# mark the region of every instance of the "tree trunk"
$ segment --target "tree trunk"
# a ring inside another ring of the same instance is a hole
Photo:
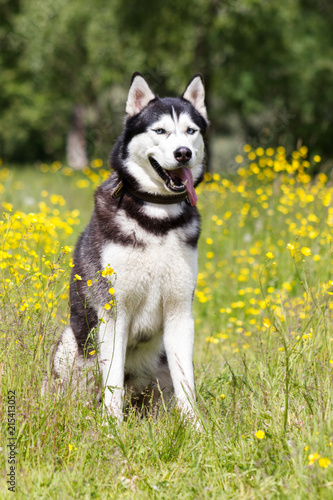
[[[86,142],[84,122],[83,120],[84,114],[84,106],[74,106],[72,112],[70,128],[67,137],[67,146],[66,148],[67,162],[70,167],[78,170],[83,168],[88,165],[88,160],[86,148]]]

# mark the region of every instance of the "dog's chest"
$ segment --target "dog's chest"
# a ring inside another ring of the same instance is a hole
[[[184,229],[179,228],[169,231],[166,235],[156,236],[141,229],[136,232],[136,236],[144,243],[143,247],[124,246],[113,242],[106,242],[102,249],[101,259],[103,268],[110,264],[116,272],[115,294],[119,307],[131,317],[131,335],[135,336],[143,332],[148,333],[154,333],[162,328],[164,317],[179,307],[189,307],[196,281],[197,273],[197,250],[184,242]]]

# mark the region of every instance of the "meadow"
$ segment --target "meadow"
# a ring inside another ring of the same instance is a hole
[[[0,329],[1,435],[1,499],[12,495],[7,483],[10,457],[9,438],[15,438],[15,485],[17,498],[86,499],[95,498],[272,499],[332,498],[333,476],[333,437],[332,388],[333,382],[332,275],[333,184],[324,172],[312,178],[307,172],[322,161],[318,155],[310,159],[305,145],[288,155],[283,148],[254,149],[246,144],[235,160],[238,171],[226,178],[217,173],[205,175],[205,181],[198,189],[198,205],[202,218],[202,231],[199,247],[199,272],[194,304],[196,335],[194,359],[200,430],[196,430],[183,420],[177,409],[139,418],[131,408],[122,427],[103,421],[101,407],[94,394],[73,395],[71,388],[59,393],[41,394],[42,379],[47,373],[53,347],[68,318],[68,290],[74,245],[77,237],[88,222],[93,205],[93,191],[109,174],[107,166],[98,158],[80,173],[58,163],[28,168],[10,168],[2,163],[0,170],[1,234],[0,261],[1,325]],[[15,429],[11,435],[8,424],[8,391],[15,391]]]

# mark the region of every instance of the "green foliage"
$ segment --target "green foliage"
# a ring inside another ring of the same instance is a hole
[[[126,93],[132,72],[139,70],[147,77],[155,91],[161,95],[180,93],[192,74],[200,71],[204,75],[208,92],[208,105],[213,134],[233,135],[240,132],[245,141],[264,145],[281,144],[294,147],[300,139],[313,150],[331,159],[330,112],[333,103],[332,38],[333,5],[325,0],[316,1],[242,0],[223,2],[218,0],[156,1],[128,1],[84,0],[30,1],[12,2],[2,0],[4,11],[0,24],[2,90],[0,94],[0,141],[2,156],[10,160],[63,159],[71,112],[74,106],[84,106],[88,154],[106,157],[120,129]]]
[[[72,385],[64,391],[41,393],[42,382],[49,369],[49,359],[68,312],[68,294],[65,290],[70,274],[70,249],[88,219],[91,208],[93,189],[107,174],[100,160],[95,160],[90,168],[78,173],[57,163],[39,168],[0,168],[1,220],[0,272],[1,314],[0,347],[1,420],[0,465],[3,472],[0,484],[2,498],[9,498],[6,481],[8,451],[7,390],[16,390],[16,443],[17,457],[16,480],[18,498],[143,498],[301,499],[306,498],[330,499],[333,474],[332,372],[333,368],[332,322],[333,294],[332,266],[333,188],[326,175],[321,172],[313,182],[307,172],[311,166],[304,146],[288,160],[283,149],[252,149],[247,145],[237,159],[239,177],[227,180],[218,174],[206,175],[206,183],[198,189],[198,206],[203,218],[199,252],[199,273],[194,306],[196,333],[194,362],[199,413],[202,429],[198,431],[185,422],[177,410],[150,412],[141,419],[132,407],[119,430],[112,420],[105,421],[95,393],[76,394]]]

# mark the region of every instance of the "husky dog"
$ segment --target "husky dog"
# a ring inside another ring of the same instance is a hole
[[[197,199],[195,188],[203,178],[205,154],[203,139],[208,123],[204,100],[205,94],[202,77],[199,73],[189,82],[182,96],[178,98],[160,98],[155,96],[142,74],[134,73],[127,100],[125,127],[111,154],[110,162],[114,172],[95,192],[95,207],[90,223],[79,239],[75,251],[70,290],[71,317],[69,326],[64,331],[56,349],[53,365],[56,376],[69,381],[71,370],[83,367],[86,358],[91,358],[87,342],[93,330],[98,338],[98,359],[103,385],[105,409],[121,423],[123,416],[124,387],[129,386],[134,393],[140,394],[148,387],[174,395],[183,414],[194,417],[193,407],[195,400],[193,365],[194,322],[192,315],[192,303],[197,277],[197,246],[200,230],[200,218],[195,204]],[[109,275],[113,267],[117,276],[110,294]]]

